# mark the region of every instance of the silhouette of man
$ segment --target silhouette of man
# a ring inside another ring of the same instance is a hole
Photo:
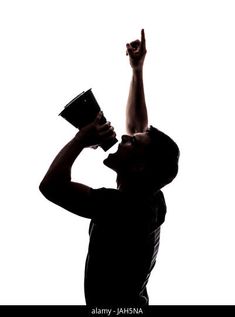
[[[154,267],[159,246],[160,232],[160,226],[164,221],[166,210],[164,196],[160,189],[172,181],[177,174],[178,168],[179,149],[175,142],[168,136],[152,126],[148,127],[148,119],[144,93],[143,76],[143,66],[146,53],[145,37],[144,30],[141,30],[141,38],[126,45],[126,50],[132,70],[132,77],[126,111],[126,121],[127,135],[123,135],[117,151],[106,158],[103,163],[117,173],[117,189],[105,188],[94,189],[85,185],[71,181],[71,168],[75,160],[83,149],[103,143],[116,135],[110,123],[99,124],[102,115],[100,112],[94,121],[80,130],[75,136],[59,153],[55,158],[39,187],[43,195],[52,202],[80,216],[91,219],[89,231],[90,239],[85,271],[85,292],[86,304],[94,306],[103,305],[148,305],[148,296],[146,287],[151,271]]]

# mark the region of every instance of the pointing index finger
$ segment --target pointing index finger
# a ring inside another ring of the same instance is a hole
[[[141,31],[141,41],[142,47],[145,51],[146,47],[145,34],[144,29],[143,28]]]

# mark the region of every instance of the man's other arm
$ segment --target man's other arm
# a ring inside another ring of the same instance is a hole
[[[88,207],[92,205],[90,199],[91,187],[85,185],[80,183],[72,182],[71,179],[71,169],[74,162],[84,148],[98,145],[116,136],[115,133],[109,122],[102,125],[99,124],[102,114],[100,112],[95,120],[95,121],[80,130],[75,136],[56,156],[39,186],[41,193],[50,201],[68,210],[69,211],[86,218],[92,218],[94,210]]]

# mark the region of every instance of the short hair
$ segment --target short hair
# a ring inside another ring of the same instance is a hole
[[[150,137],[151,142],[147,150],[147,167],[146,165],[148,180],[151,184],[154,189],[159,189],[168,184],[175,178],[178,172],[178,162],[180,154],[179,148],[175,142],[167,135],[161,131],[152,126],[146,131]]]

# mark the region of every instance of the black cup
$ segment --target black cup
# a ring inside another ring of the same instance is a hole
[[[101,109],[94,96],[90,88],[87,92],[83,92],[76,97],[67,104],[64,109],[59,115],[60,115],[70,123],[77,128],[80,129],[95,120],[98,113]],[[118,141],[116,138],[112,138],[112,139],[100,145],[103,150],[106,151],[114,145]],[[103,124],[107,122],[106,117],[105,119],[104,114],[101,118],[100,123]]]

